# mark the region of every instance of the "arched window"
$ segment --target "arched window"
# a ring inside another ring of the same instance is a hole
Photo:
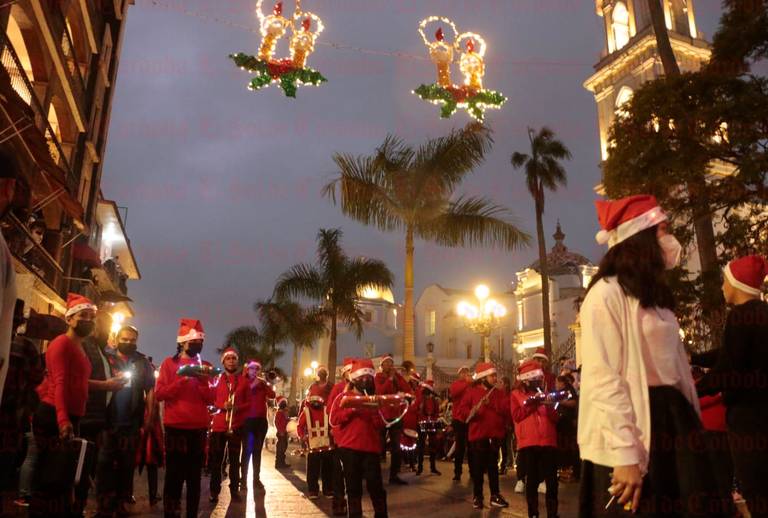
[[[620,90],[617,96],[615,104],[615,112],[617,116],[622,117],[626,117],[626,112],[624,109],[625,105],[632,97],[634,92],[631,88],[627,86],[623,86]]]
[[[629,22],[629,12],[624,2],[618,1],[614,7],[612,14],[612,28],[614,36],[616,50],[618,50],[625,46],[629,41],[630,37]]]

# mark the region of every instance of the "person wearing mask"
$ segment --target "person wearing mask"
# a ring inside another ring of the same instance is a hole
[[[322,365],[317,368],[317,379],[309,386],[309,392],[318,395],[323,398],[324,401],[328,400],[330,394],[334,387],[328,379],[328,368]]]
[[[544,374],[543,386],[542,389],[546,392],[551,392],[555,390],[556,377],[552,370],[551,363],[544,347],[538,347],[531,357],[531,359],[538,361]]]
[[[334,437],[332,428],[329,430],[332,448],[333,497],[332,510],[334,516],[347,516],[346,491],[344,480],[344,474],[338,449]],[[341,393],[345,391],[349,383],[349,373],[355,360],[353,357],[344,357],[340,374],[341,380],[334,385],[326,402],[326,413],[329,413],[335,400]]]
[[[462,407],[461,402],[472,382],[470,370],[467,366],[461,366],[458,371],[459,378],[450,385],[449,392],[452,405],[452,421],[451,425],[454,433],[455,450],[454,451],[454,474],[453,481],[461,481],[465,452],[467,453],[467,460],[471,466],[471,461],[469,457],[470,453],[467,449],[467,426],[465,421],[467,416],[462,413]]]
[[[33,430],[38,452],[33,478],[33,495],[30,507],[30,517],[70,516],[73,512],[74,473],[63,473],[60,463],[71,441],[78,433],[80,419],[85,414],[91,366],[83,349],[83,340],[93,332],[97,307],[83,295],[69,293],[65,318],[68,327],[67,331],[50,342],[45,354],[46,375],[37,390],[41,401],[33,417]]]
[[[282,396],[278,396],[275,400],[276,409],[274,421],[276,430],[276,444],[275,469],[281,469],[290,468],[290,464],[286,460],[286,454],[288,443],[288,437],[287,426],[289,418],[287,407],[287,399]],[[331,496],[330,490],[326,496]]]
[[[240,372],[239,355],[235,347],[226,347],[221,354],[221,361],[224,371],[217,382],[215,405],[217,412],[213,418],[209,447],[210,491],[210,503],[217,502],[221,488],[222,474],[225,461],[229,468],[229,476],[230,496],[232,501],[240,501],[240,462],[244,423],[249,404],[249,389],[248,384]]]
[[[248,398],[249,404],[245,422],[244,449],[241,465],[242,470],[241,483],[245,484],[250,462],[253,467],[253,483],[254,489],[264,490],[264,486],[260,479],[260,474],[262,451],[268,429],[267,412],[267,401],[276,397],[275,392],[266,379],[261,376],[263,366],[257,361],[252,361],[247,364],[245,381],[248,386],[249,394]]]
[[[163,498],[158,495],[158,469],[164,465],[165,456],[162,423],[160,416],[160,406],[156,396],[151,403],[147,401],[145,412],[145,421],[151,425],[142,429],[141,434],[140,449],[137,455],[137,463],[139,476],[145,468],[147,473],[149,506],[153,507]],[[155,367],[152,357],[147,357],[156,379],[160,371]],[[154,419],[149,420],[152,415]]]
[[[667,217],[652,195],[636,195],[618,200],[596,202],[601,229],[596,239],[609,248],[589,286],[580,313],[582,335],[580,350],[582,370],[578,428],[578,443],[583,461],[580,500],[580,517],[618,515],[625,508],[645,516],[728,516],[731,510],[723,509],[726,495],[718,495],[711,465],[704,449],[698,399],[676,317],[674,296],[664,274],[678,265],[682,250],[680,243],[668,231]]]
[[[346,391],[336,398],[331,409],[329,421],[334,431],[334,436],[343,466],[348,499],[348,518],[359,518],[363,516],[362,505],[363,481],[365,481],[374,510],[374,518],[384,518],[388,517],[386,492],[383,485],[379,458],[382,450],[380,434],[385,424],[377,408],[353,405],[348,398],[365,395],[375,396],[374,367],[371,359],[356,359],[349,374],[350,382]]]
[[[309,499],[318,499],[320,492],[320,480],[322,480],[322,488],[324,495],[329,497],[333,495],[333,468],[331,444],[329,432],[328,415],[325,402],[317,386],[312,386],[298,417],[297,433],[302,441],[306,441],[308,445],[308,451],[306,469],[307,490]]]
[[[380,368],[381,372],[375,374],[375,394],[384,395],[401,393],[411,393],[411,389],[404,377],[400,375],[394,367],[393,356],[385,355],[381,360]],[[389,484],[406,485],[408,484],[398,476],[401,465],[401,455],[400,438],[403,428],[402,421],[382,429],[382,446],[386,445],[387,435],[389,439],[390,463]],[[388,422],[398,417],[398,410],[394,408],[383,408],[381,413]]]
[[[429,450],[430,472],[436,475],[441,475],[436,466],[437,444],[437,433],[435,428],[429,428],[432,423],[436,423],[440,417],[440,401],[434,391],[434,380],[427,380],[426,383],[420,383],[418,394],[415,403],[418,413],[419,426],[417,451],[418,453],[418,468],[416,474],[420,476],[423,471],[423,465],[425,453],[425,449],[429,443]],[[428,424],[427,428],[422,427],[422,423]]]
[[[177,351],[174,356],[166,358],[161,365],[155,393],[157,400],[164,403],[164,412],[166,468],[163,498],[165,518],[177,518],[181,516],[181,501],[182,489],[186,483],[186,516],[190,518],[197,517],[200,497],[200,486],[204,460],[205,442],[209,421],[208,406],[215,402],[215,392],[209,383],[210,378],[201,370],[211,364],[202,361],[200,355],[203,348],[205,334],[201,321],[192,319],[181,319],[179,330],[177,334]],[[199,371],[190,369],[191,375],[179,375],[178,370],[186,366],[200,367]]]
[[[506,508],[510,504],[500,495],[498,464],[500,447],[506,433],[505,427],[509,417],[509,404],[508,399],[497,385],[497,372],[493,363],[479,362],[475,368],[474,381],[463,396],[461,402],[461,415],[465,415],[468,428],[468,446],[472,453],[470,460],[470,467],[473,484],[473,509],[480,509],[484,508],[483,489],[484,475],[487,474],[491,496],[490,501],[491,507]]]

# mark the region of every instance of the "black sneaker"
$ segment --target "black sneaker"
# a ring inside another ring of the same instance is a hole
[[[509,503],[499,494],[495,495],[493,495],[490,500],[490,504],[492,507],[496,507],[503,508],[509,507]]]
[[[484,508],[483,499],[480,497],[474,497],[473,500],[473,509],[482,509]]]

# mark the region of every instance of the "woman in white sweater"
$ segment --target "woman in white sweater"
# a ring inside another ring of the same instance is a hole
[[[580,314],[582,337],[578,355],[582,364],[578,432],[578,443],[584,460],[580,501],[580,517],[621,515],[630,510],[645,516],[724,516],[729,514],[729,499],[716,496],[712,470],[700,439],[701,426],[696,392],[674,312],[675,300],[665,278],[665,270],[674,268],[679,261],[681,246],[667,231],[667,218],[653,196],[639,195],[610,202],[597,202],[598,215],[602,229],[596,239],[610,247],[588,289]]]

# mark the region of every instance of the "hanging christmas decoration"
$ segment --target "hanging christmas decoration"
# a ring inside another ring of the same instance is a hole
[[[488,45],[480,35],[469,32],[459,34],[453,21],[443,17],[433,16],[420,21],[419,32],[429,51],[430,58],[437,68],[437,83],[422,84],[413,92],[421,98],[441,106],[441,118],[450,118],[458,108],[464,109],[473,117],[481,122],[484,118],[485,110],[491,108],[500,108],[507,100],[503,94],[483,88],[483,80],[485,73],[485,55]],[[435,40],[430,42],[425,33],[426,27],[435,22],[441,22],[453,30],[453,40],[448,43],[442,26],[435,32]],[[454,84],[451,77],[451,67],[454,62],[456,53],[460,53],[459,64],[460,71],[464,76],[464,82],[461,86]],[[462,48],[462,42],[466,42]]]
[[[262,40],[258,55],[254,56],[243,53],[234,54],[230,56],[237,66],[255,74],[248,87],[251,90],[258,90],[274,83],[279,85],[287,97],[295,98],[298,87],[302,85],[311,85],[316,86],[328,80],[319,72],[306,66],[307,59],[314,50],[316,39],[324,29],[322,21],[318,16],[310,12],[304,12],[301,8],[301,0],[297,0],[294,14],[290,20],[283,16],[283,3],[279,0],[274,6],[272,14],[265,16],[262,9],[264,0],[257,0],[256,9],[259,18]],[[275,58],[274,56],[278,42],[285,36],[290,28],[291,34],[289,45],[290,51],[290,58]]]

